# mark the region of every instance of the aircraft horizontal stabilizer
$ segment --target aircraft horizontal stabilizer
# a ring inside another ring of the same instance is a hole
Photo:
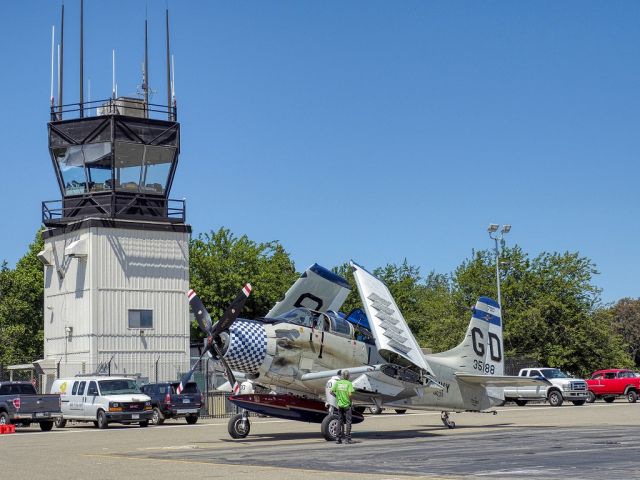
[[[457,372],[455,375],[456,379],[469,384],[487,387],[510,387],[533,386],[550,385],[550,382],[542,377],[501,376],[481,375],[470,374]]]

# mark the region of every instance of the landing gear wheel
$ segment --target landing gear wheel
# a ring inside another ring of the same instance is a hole
[[[192,415],[187,415],[185,418],[187,424],[191,425],[195,424],[198,420],[199,416],[196,414]]]
[[[334,414],[329,414],[323,419],[321,426],[321,432],[326,441],[335,441],[338,436],[338,416]]]
[[[101,410],[100,410],[97,415],[97,425],[99,429],[104,429],[108,428],[108,420],[105,412]]]
[[[517,399],[515,401],[516,405],[521,406],[525,406],[527,404],[527,400],[523,400]]]
[[[626,397],[629,403],[634,403],[637,401],[638,397],[637,392],[633,390],[631,390],[627,392]]]
[[[381,414],[382,410],[382,407],[376,405],[369,407],[369,409],[372,415],[377,415]]]
[[[158,407],[153,408],[153,413],[151,421],[154,425],[161,425],[165,422],[165,418],[161,411]]]
[[[46,432],[52,430],[54,423],[54,421],[41,421],[40,424],[40,428],[41,430]]]
[[[405,409],[395,409],[395,412],[400,415],[405,414],[407,410]]]
[[[558,407],[562,405],[564,400],[562,394],[558,391],[554,390],[550,392],[549,391],[548,398],[549,404],[554,407]]]
[[[59,417],[55,422],[56,429],[57,428],[64,428],[66,425],[67,424],[67,420],[66,420],[61,417]]]
[[[596,399],[596,398],[595,394],[591,391],[588,391],[587,396],[586,402],[589,403],[594,403]]]
[[[231,437],[235,439],[243,438],[247,437],[250,431],[250,423],[246,412],[242,412],[244,413],[237,414],[230,418],[228,425],[228,431]]]
[[[607,397],[603,397],[603,400],[608,403],[610,403],[614,402],[615,398],[616,397],[610,396],[605,396]]]
[[[449,418],[449,412],[444,411],[442,412],[441,413],[441,419],[444,425],[450,429],[451,429],[455,428],[456,424],[452,421]]]

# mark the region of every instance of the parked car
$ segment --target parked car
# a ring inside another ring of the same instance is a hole
[[[54,422],[61,417],[61,409],[60,396],[53,394],[38,394],[34,386],[28,382],[0,382],[0,425],[11,424],[18,426],[28,426],[32,423],[38,423],[42,431],[48,431],[52,429]]]
[[[598,398],[602,398],[607,402],[613,402],[617,396],[625,396],[630,403],[635,403],[640,395],[640,377],[636,376],[635,372],[625,369],[609,369],[596,371],[592,374],[591,378],[587,380],[588,388],[588,402],[593,402]]]
[[[520,406],[524,406],[529,401],[542,401],[547,400],[551,406],[561,406],[565,400],[571,401],[575,405],[583,405],[587,399],[587,383],[581,379],[576,379],[571,377],[559,369],[546,367],[542,368],[526,368],[520,370],[519,376],[538,377],[544,378],[550,382],[550,385],[534,386],[511,388],[504,388],[505,401],[513,401]]]
[[[128,424],[137,423],[142,427],[147,427],[153,414],[151,400],[148,396],[141,393],[135,381],[130,378],[98,376],[99,377],[79,377],[55,380],[50,393],[59,393],[63,417],[56,422],[56,428],[63,428],[69,420],[84,422],[93,422],[95,426],[102,429],[107,428],[109,423],[115,423]]]
[[[176,393],[180,382],[163,382],[145,385],[140,389],[144,394],[148,395],[151,399],[153,410],[152,422],[157,425],[161,425],[166,419],[184,417],[188,424],[195,424],[198,420],[200,414],[200,410],[204,403],[204,396],[200,391],[196,382],[188,382],[180,394]]]

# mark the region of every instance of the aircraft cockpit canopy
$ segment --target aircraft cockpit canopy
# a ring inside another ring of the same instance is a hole
[[[355,325],[336,312],[330,311],[323,313],[303,308],[296,308],[277,317],[275,320],[279,320],[293,324],[325,331],[348,338],[371,344],[375,344],[374,338],[371,332],[367,329],[359,325]]]
[[[317,328],[319,323],[318,320],[320,316],[320,312],[313,311],[305,308],[295,308],[275,318],[285,322],[310,328]]]

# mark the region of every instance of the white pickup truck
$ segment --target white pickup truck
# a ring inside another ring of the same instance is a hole
[[[520,406],[524,406],[529,401],[542,401],[547,400],[551,406],[561,406],[565,399],[570,401],[575,405],[582,405],[586,402],[588,395],[588,390],[586,381],[570,377],[559,369],[543,367],[541,368],[526,368],[520,370],[519,376],[534,377],[541,377],[549,381],[548,385],[520,387],[512,388],[505,388],[504,393],[505,401],[513,401]]]

